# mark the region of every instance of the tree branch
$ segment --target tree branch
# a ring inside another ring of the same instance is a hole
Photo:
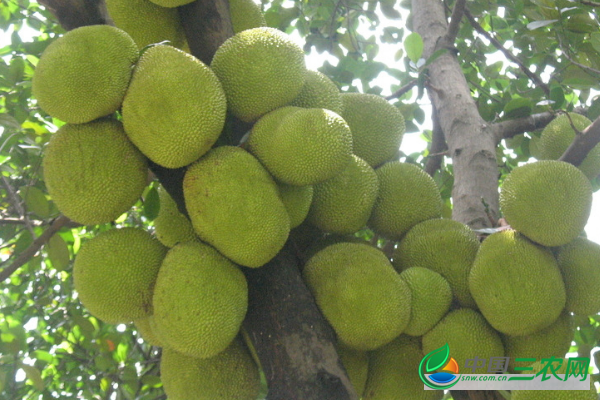
[[[83,26],[101,24],[106,24],[108,19],[103,0],[88,0],[84,1],[78,0],[39,0],[39,3],[43,5],[56,16],[61,26],[67,30],[71,30]]]
[[[21,200],[12,187],[11,183],[8,180],[3,174],[1,177],[6,189],[9,198],[11,203],[14,207],[22,220],[23,220],[26,227],[29,231],[32,237],[35,238],[35,233],[32,225],[28,217],[24,208],[21,203]]]
[[[577,134],[574,140],[559,160],[571,163],[576,166],[579,166],[594,147],[600,143],[600,117],[595,120],[585,129],[581,132]]]
[[[433,122],[432,139],[431,146],[425,166],[425,170],[430,176],[434,175],[436,171],[440,169],[444,156],[443,152],[447,152],[448,147],[444,137],[444,134],[437,115],[437,111],[433,107],[433,114],[432,118]]]
[[[461,21],[465,13],[466,7],[466,0],[456,0],[452,13],[449,25],[448,26],[446,36],[445,34],[444,39],[446,46],[453,46],[459,31]]]
[[[70,219],[64,216],[60,216],[37,238],[36,238],[31,245],[22,252],[16,256],[11,265],[7,267],[0,272],[0,283],[6,279],[20,267],[26,263],[40,250],[43,245],[47,243],[50,238],[63,227],[72,222]]]
[[[545,112],[541,113],[535,114],[526,117],[494,123],[492,127],[495,133],[496,139],[498,144],[503,139],[508,139],[520,134],[544,128],[549,123],[556,117],[556,114],[552,112]]]
[[[398,89],[398,90],[385,98],[388,100],[394,99],[400,97],[409,91],[414,87],[417,85],[418,81],[417,78]]]
[[[469,10],[465,10],[465,15],[475,30],[491,42],[497,49],[503,53],[506,58],[518,65],[521,70],[539,87],[543,90],[547,97],[549,96],[550,90],[547,84],[545,83],[534,73],[526,66],[514,55],[484,29],[475,19]]]

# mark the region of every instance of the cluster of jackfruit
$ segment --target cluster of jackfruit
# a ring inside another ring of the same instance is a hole
[[[44,176],[51,196],[62,213],[81,224],[111,223],[135,204],[148,185],[148,160],[165,168],[186,168],[183,183],[184,215],[166,190],[159,188],[160,210],[154,222],[154,234],[138,228],[108,229],[84,244],[75,261],[73,276],[80,300],[93,315],[109,323],[133,323],[147,342],[164,348],[161,372],[165,389],[170,399],[255,399],[259,390],[259,370],[239,334],[249,301],[243,268],[260,268],[280,253],[293,228],[310,226],[318,233],[302,274],[320,309],[337,334],[339,354],[358,393],[366,399],[440,399],[443,393],[424,390],[417,371],[420,358],[447,342],[460,366],[468,358],[565,356],[573,334],[569,313],[588,315],[600,312],[600,297],[591,289],[600,285],[600,246],[578,237],[589,215],[591,192],[586,177],[576,168],[557,161],[544,161],[517,169],[506,179],[501,198],[505,216],[514,229],[493,234],[482,243],[465,224],[442,218],[442,201],[435,181],[418,166],[396,160],[405,127],[401,112],[380,96],[341,92],[324,74],[306,70],[303,52],[286,34],[266,26],[259,8],[250,0],[229,0],[235,35],[223,43],[208,66],[188,53],[176,9],[182,1],[106,0],[116,26],[90,26],[73,30],[51,44],[39,61],[32,87],[41,108],[66,123],[53,135],[44,158]],[[252,126],[244,142],[221,144],[231,116]],[[396,247],[391,256],[353,234],[367,227]],[[545,246],[560,246],[556,257]]]

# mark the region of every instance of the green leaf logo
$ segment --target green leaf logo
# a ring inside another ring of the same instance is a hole
[[[450,356],[450,350],[447,342],[445,345],[429,353],[425,358],[427,360],[426,365],[426,369],[427,373],[434,371],[444,366],[447,362]]]

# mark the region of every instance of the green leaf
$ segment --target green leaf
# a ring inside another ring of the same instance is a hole
[[[0,126],[2,126],[8,129],[16,130],[20,130],[21,128],[21,124],[12,116],[6,113],[2,113],[1,115],[0,113]]]
[[[28,379],[32,381],[33,386],[39,391],[43,391],[45,388],[45,384],[41,376],[40,371],[36,367],[23,364],[21,364],[20,367],[25,373]]]
[[[56,270],[61,271],[65,270],[68,267],[70,259],[70,253],[67,244],[64,240],[59,234],[55,234],[49,240],[45,247],[52,265]]]
[[[528,24],[527,23],[527,27],[529,30],[533,30],[550,25],[558,21],[559,20],[554,19],[553,20],[549,20],[535,21]]]
[[[25,207],[27,212],[31,212],[43,219],[49,217],[50,213],[50,205],[48,200],[46,196],[43,191],[38,188],[34,186],[27,186],[19,188],[19,196],[23,199],[25,203]]]
[[[447,342],[445,345],[429,353],[426,357],[428,357],[426,364],[426,371],[431,372],[436,370],[444,366],[447,362],[449,358],[449,354],[450,350]]]
[[[143,214],[146,218],[150,220],[154,220],[158,215],[159,210],[160,206],[159,197],[158,193],[155,187],[149,188],[149,190],[144,199],[143,206]]]
[[[408,57],[415,65],[420,58],[422,54],[424,46],[423,40],[421,36],[417,33],[413,32],[406,37],[404,44],[405,49]]]
[[[514,98],[507,103],[504,108],[504,118],[516,118],[525,116],[530,115],[533,107],[533,103],[530,99],[517,97],[518,98]]]

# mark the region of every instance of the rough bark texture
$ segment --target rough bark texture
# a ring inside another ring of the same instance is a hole
[[[495,155],[496,143],[494,132],[481,117],[471,96],[469,88],[451,44],[444,41],[448,25],[443,4],[440,0],[413,0],[412,5],[413,27],[423,38],[425,47],[424,54],[425,59],[441,47],[450,49],[429,66],[429,83],[428,94],[438,114],[439,119],[453,163],[455,181],[452,194],[453,204],[453,218],[474,228],[490,227],[491,223],[486,213],[486,204],[493,219],[497,221],[499,208],[498,193],[498,169]]]
[[[311,294],[301,278],[298,260],[288,249],[293,248],[288,242],[286,249],[267,265],[257,269],[244,269],[249,283],[249,310],[244,325],[264,369],[269,387],[268,400],[306,399],[359,400],[346,375],[335,349],[334,333],[318,309]],[[220,44],[232,35],[227,0],[199,0],[179,9],[192,53],[208,64]],[[106,23],[106,18],[98,19],[97,15],[104,15],[104,6],[102,0],[44,0],[49,8],[58,18],[67,30],[93,23]],[[177,203],[181,211],[185,211],[181,184],[186,168],[168,169],[151,163],[150,168]],[[231,120],[234,139],[238,137],[250,127]]]
[[[580,133],[576,135],[576,137],[569,147],[561,157],[560,160],[574,164],[575,166],[579,166],[593,148],[600,143],[600,118],[597,118],[593,123]]]

